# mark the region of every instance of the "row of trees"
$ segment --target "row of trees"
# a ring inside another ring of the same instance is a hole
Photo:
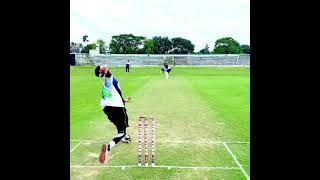
[[[170,39],[168,37],[164,37],[156,36],[151,39],[147,39],[146,37],[140,36],[135,36],[131,34],[123,34],[116,36],[112,36],[111,42],[109,48],[110,46],[110,52],[114,54],[187,54],[192,53],[194,49],[194,45],[189,40],[185,39],[179,37]]]
[[[248,45],[240,45],[237,41],[230,37],[219,38],[215,43],[215,47],[211,53],[209,50],[209,46],[206,44],[205,48],[200,50],[197,54],[242,54],[240,53],[250,54],[250,46]]]
[[[70,45],[70,52],[73,53],[90,53],[88,52],[92,49],[96,49],[97,45],[99,48],[99,53],[101,54],[105,54],[106,52],[106,42],[101,39],[98,39],[96,43],[88,44],[87,43],[89,42],[88,37],[86,34],[84,37],[83,35],[82,42],[87,45],[84,46],[82,43],[77,43],[71,42]]]
[[[224,37],[219,39],[215,42],[215,46],[212,52],[209,51],[209,47],[206,43],[205,47],[198,52],[194,52],[194,46],[190,40],[179,37],[174,38],[170,39],[167,37],[155,36],[151,39],[141,36],[135,36],[132,34],[119,34],[112,37],[109,47],[110,53],[115,54],[239,54],[243,53],[250,54],[250,45],[240,45],[237,41],[230,37]],[[89,53],[89,49],[96,49],[98,45],[100,54],[105,54],[107,49],[106,42],[99,38],[96,43],[88,44],[84,46],[80,43],[71,42],[70,48],[70,52],[80,53]],[[88,36],[86,35],[81,38],[83,43],[88,43]]]

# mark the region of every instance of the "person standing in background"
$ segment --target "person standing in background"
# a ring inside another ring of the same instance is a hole
[[[126,72],[129,72],[130,65],[130,61],[128,60],[126,64]]]

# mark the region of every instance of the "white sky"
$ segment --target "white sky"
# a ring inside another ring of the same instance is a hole
[[[250,0],[89,0],[70,0],[70,42],[82,42],[82,36],[87,34],[90,43],[94,42],[98,39],[103,39],[109,45],[112,36],[122,34],[132,34],[136,36],[143,36],[150,39],[154,36],[167,36],[171,39],[177,37],[188,39],[195,45],[195,52],[197,52],[205,47],[205,43],[209,45],[209,51],[213,50],[215,41],[220,38],[229,36],[232,37],[241,44],[246,44],[250,45]]]

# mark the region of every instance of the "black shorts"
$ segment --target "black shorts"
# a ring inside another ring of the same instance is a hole
[[[128,120],[127,112],[125,107],[118,107],[106,106],[103,110],[104,112],[107,116],[110,121],[117,127],[118,133],[121,133],[126,132],[126,128],[129,127]]]

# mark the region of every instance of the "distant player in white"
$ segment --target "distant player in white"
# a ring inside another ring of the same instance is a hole
[[[166,63],[164,63],[164,65],[160,70],[160,72],[164,72],[166,79],[169,79],[169,72],[171,71],[171,67]]]
[[[100,105],[110,121],[116,126],[118,133],[109,144],[103,144],[101,150],[99,160],[101,164],[107,162],[107,158],[108,154],[113,147],[121,140],[124,142],[129,143],[131,142],[130,136],[126,132],[126,128],[129,127],[128,122],[128,118],[125,106],[125,102],[131,102],[129,96],[129,100],[124,99],[121,92],[120,85],[118,81],[112,74],[109,68],[105,66],[97,66],[95,70],[95,75],[98,77],[103,77],[103,84],[101,98]]]

